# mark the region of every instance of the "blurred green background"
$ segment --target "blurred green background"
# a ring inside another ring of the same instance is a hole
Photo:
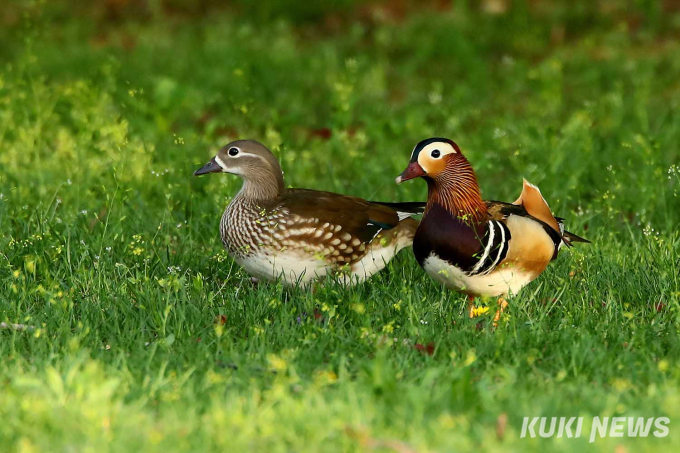
[[[680,414],[678,321],[680,292],[680,1],[336,1],[332,2],[268,1],[109,0],[96,2],[5,0],[0,7],[0,321],[36,326],[31,331],[0,330],[0,443],[11,451],[97,450],[430,451],[470,450],[639,451],[678,450],[680,438],[672,424]],[[266,284],[255,289],[222,250],[218,235],[219,216],[241,183],[233,176],[194,178],[190,175],[221,146],[237,138],[258,138],[280,157],[288,184],[384,200],[424,200],[424,183],[393,184],[417,142],[432,135],[455,139],[476,169],[485,199],[515,200],[523,177],[540,186],[553,211],[566,219],[568,229],[594,242],[562,254],[543,276],[512,301],[509,314],[498,329],[465,318],[465,297],[442,290],[421,271],[407,250],[371,281],[350,289],[327,284],[312,292]],[[589,439],[590,420],[596,416],[671,417],[669,437]],[[585,416],[581,439],[520,439],[523,416]]]

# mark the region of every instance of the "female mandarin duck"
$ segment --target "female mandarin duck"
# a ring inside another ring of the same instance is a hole
[[[411,246],[418,222],[409,216],[423,212],[424,203],[392,203],[370,202],[359,198],[312,190],[284,188],[283,174],[277,158],[263,144],[250,140],[239,140],[231,143],[222,148],[213,159],[193,174],[226,173],[238,175],[243,179],[243,186],[224,212],[220,225],[222,242],[230,255],[255,280],[275,280],[281,277],[283,282],[289,284],[300,283],[304,284],[331,274],[338,274],[342,283],[351,284],[364,280],[382,269],[403,248]]]
[[[424,178],[428,186],[428,197],[425,212],[414,238],[413,251],[418,262],[432,278],[450,288],[467,294],[470,299],[470,317],[474,317],[474,306],[472,302],[476,296],[498,296],[500,309],[493,320],[495,325],[506,305],[505,296],[517,294],[522,288],[540,275],[557,255],[563,245],[571,246],[571,242],[590,242],[564,230],[563,219],[554,217],[539,189],[525,180],[520,197],[512,204],[494,201],[483,201],[474,171],[455,143],[447,138],[430,138],[417,144],[412,153],[409,165],[397,179],[397,183],[418,177]]]

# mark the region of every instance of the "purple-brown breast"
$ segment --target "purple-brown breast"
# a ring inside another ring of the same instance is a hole
[[[483,251],[483,245],[482,240],[486,234],[487,223],[472,223],[456,216],[435,202],[422,219],[415,236],[413,246],[414,255],[422,267],[425,260],[433,252],[440,258],[464,271],[470,271],[477,263]]]

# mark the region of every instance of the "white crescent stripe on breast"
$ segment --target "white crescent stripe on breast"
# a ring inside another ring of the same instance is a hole
[[[489,237],[487,242],[487,246],[485,248],[484,253],[477,263],[469,273],[470,275],[477,273],[484,263],[488,257],[490,253],[494,238],[495,234],[495,229],[494,225],[492,221],[488,222],[489,228]]]
[[[499,223],[499,227],[501,231],[501,242],[499,246],[497,255],[494,261],[490,267],[484,273],[485,275],[490,273],[494,269],[498,263],[505,249],[508,245],[506,241],[505,227]]]

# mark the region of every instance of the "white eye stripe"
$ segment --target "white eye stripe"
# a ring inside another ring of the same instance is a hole
[[[224,171],[227,167],[224,162],[223,162],[219,156],[220,155],[216,155],[215,158],[215,160],[217,163],[223,170]]]
[[[424,154],[428,156],[431,156],[432,151],[436,150],[440,150],[440,157],[450,154],[456,154],[455,149],[450,144],[443,142],[435,142],[427,145],[422,149],[421,154]]]
[[[241,151],[236,155],[234,156],[229,156],[229,159],[235,159],[243,157],[252,157],[260,159],[264,161],[266,161],[262,156],[254,154]],[[223,170],[229,167],[228,166],[220,157],[219,154],[215,156],[215,160],[218,164]]]
[[[256,154],[247,153],[242,151],[237,155],[232,157],[238,158],[243,157],[253,157],[266,161],[264,157]]]

